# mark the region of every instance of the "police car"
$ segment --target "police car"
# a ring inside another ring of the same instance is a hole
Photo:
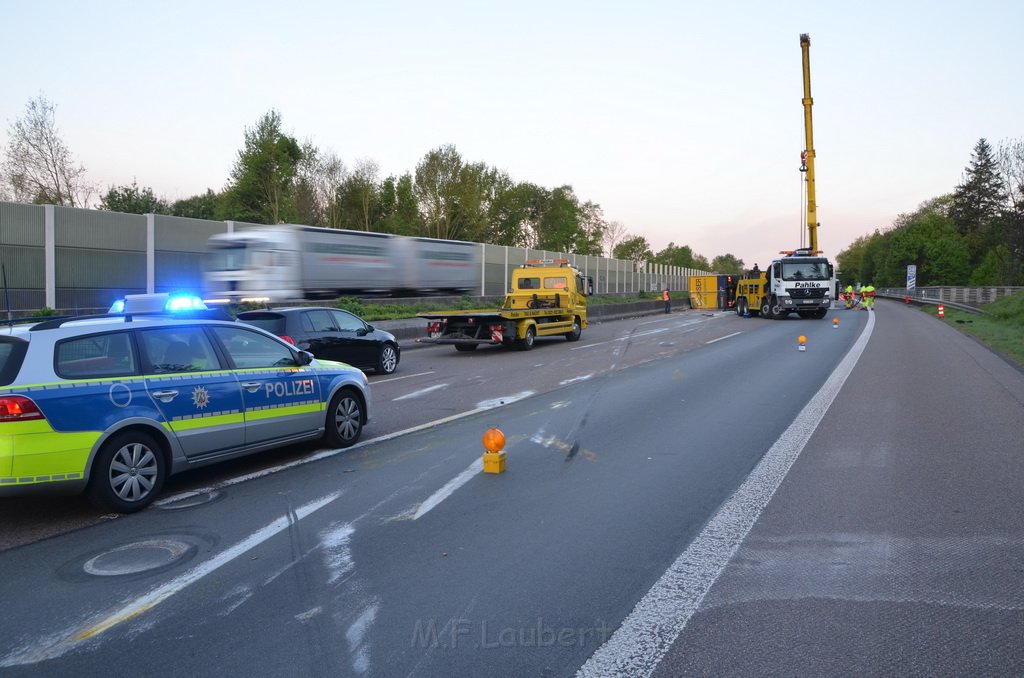
[[[333,448],[354,445],[370,418],[371,394],[364,372],[342,363],[320,360],[255,327],[235,322],[137,311],[128,296],[122,313],[45,320],[28,325],[0,325],[0,496],[43,490],[87,491],[99,506],[125,513],[140,510],[154,500],[168,476],[190,468],[293,443],[323,438]]]

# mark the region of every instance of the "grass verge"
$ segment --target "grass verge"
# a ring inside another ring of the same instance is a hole
[[[977,338],[997,351],[1017,362],[1018,365],[1024,366],[1024,292],[1019,292],[982,306],[986,314],[973,314],[946,307],[945,312],[945,322]],[[937,307],[927,305],[923,310],[937,317]]]

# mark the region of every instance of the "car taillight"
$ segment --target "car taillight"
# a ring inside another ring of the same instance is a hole
[[[286,335],[280,335],[280,338],[284,340],[290,344],[294,346],[296,343],[290,336]]]
[[[0,396],[0,422],[5,422],[22,421],[44,419],[44,416],[34,402],[28,398],[21,396]]]

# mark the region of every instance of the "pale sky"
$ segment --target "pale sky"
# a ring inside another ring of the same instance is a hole
[[[224,187],[247,128],[273,107],[280,111],[286,132],[337,153],[351,168],[364,157],[378,162],[382,176],[411,172],[427,151],[452,143],[467,162],[480,162],[549,188],[569,183],[581,200],[599,203],[607,220],[622,222],[630,234],[645,236],[655,252],[674,241],[709,258],[728,252],[763,267],[777,252],[800,244],[802,216],[799,152],[804,148],[800,33],[810,33],[819,246],[832,258],[853,241],[960,184],[974,144],[1024,138],[1024,3],[1019,0],[806,2],[728,1],[678,2],[525,1],[325,2],[112,2],[1,0],[5,62],[0,74],[0,143],[31,98],[43,93],[53,103],[63,139],[101,190],[135,181],[172,200]]]

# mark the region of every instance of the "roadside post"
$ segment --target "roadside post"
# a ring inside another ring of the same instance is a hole
[[[916,288],[916,280],[917,266],[913,264],[907,265],[906,282],[905,304],[909,305],[910,303],[911,296],[914,292]]]

